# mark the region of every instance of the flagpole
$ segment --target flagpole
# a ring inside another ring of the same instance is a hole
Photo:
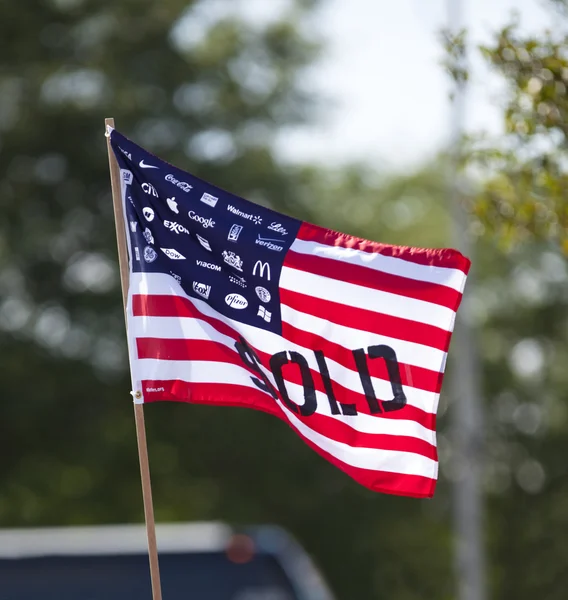
[[[456,324],[452,346],[454,362],[449,381],[452,399],[451,414],[452,447],[456,469],[453,485],[453,500],[455,548],[455,567],[457,579],[457,599],[462,600],[483,600],[487,598],[483,528],[484,507],[482,483],[483,451],[483,406],[480,364],[474,327],[469,320],[469,296],[466,289],[462,308],[461,317]],[[465,179],[460,170],[463,151],[462,147],[465,124],[467,91],[467,80],[458,76],[453,83],[453,96],[450,114],[450,148],[448,192],[452,225],[453,244],[472,260],[474,251],[474,243],[468,228],[468,219],[464,204]],[[448,20],[449,31],[452,36],[458,36],[463,28],[465,0],[447,0]],[[467,44],[464,39],[463,53],[457,58],[456,66],[459,70],[467,68]],[[476,273],[470,272],[467,285],[472,286]]]
[[[162,598],[153,506],[151,484],[144,417],[143,404],[134,403],[135,422],[140,469],[144,510],[148,545],[150,570],[153,600],[161,600]],[[127,327],[126,311],[129,283],[129,272],[126,239],[126,231],[123,213],[121,193],[120,170],[110,143],[110,137],[107,135],[107,146],[116,231],[123,303],[125,314],[125,321]],[[105,130],[109,127],[114,128],[114,118],[105,118]]]

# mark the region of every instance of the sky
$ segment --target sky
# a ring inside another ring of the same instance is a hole
[[[318,125],[287,133],[279,139],[279,149],[286,160],[334,163],[367,160],[381,168],[399,170],[425,162],[444,146],[448,139],[449,82],[440,64],[443,54],[437,32],[448,24],[447,0],[326,0],[308,29],[325,42],[325,54],[306,76],[309,85],[327,99]],[[470,66],[472,79],[468,90],[466,125],[467,131],[484,131],[497,135],[501,129],[499,106],[503,103],[504,89],[501,81],[488,70],[475,49],[479,44],[490,41],[491,34],[507,23],[513,10],[519,11],[522,29],[531,32],[544,30],[551,25],[551,13],[544,8],[544,0],[463,0],[463,22],[471,32]],[[259,0],[240,0],[251,10],[258,10]]]

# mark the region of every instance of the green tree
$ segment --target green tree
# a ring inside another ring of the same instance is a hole
[[[568,252],[568,215],[566,158],[568,146],[568,103],[566,93],[568,82],[568,62],[565,50],[568,39],[567,3],[563,0],[550,0],[551,10],[559,11],[555,29],[538,35],[530,35],[522,32],[516,19],[497,33],[492,44],[482,47],[482,52],[497,73],[503,77],[507,85],[507,100],[504,112],[505,135],[499,140],[474,140],[470,149],[470,163],[478,169],[485,181],[482,191],[475,204],[474,213],[483,225],[507,246],[535,237],[552,241]]]

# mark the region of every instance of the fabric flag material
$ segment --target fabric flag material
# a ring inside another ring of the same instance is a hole
[[[435,425],[437,407],[450,339],[471,262],[456,250],[401,247],[372,242],[303,222],[240,198],[163,161],[111,129],[111,144],[121,170],[121,186],[129,252],[130,282],[127,310],[127,324],[133,391],[136,402],[173,401],[249,407],[270,413],[285,421],[314,450],[363,485],[375,491],[417,497],[433,496],[438,468]]]

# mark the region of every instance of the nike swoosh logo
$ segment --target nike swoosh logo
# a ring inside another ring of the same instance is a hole
[[[149,165],[144,163],[144,160],[141,160],[139,164],[140,167],[143,168],[152,168],[156,169],[160,167]]]

